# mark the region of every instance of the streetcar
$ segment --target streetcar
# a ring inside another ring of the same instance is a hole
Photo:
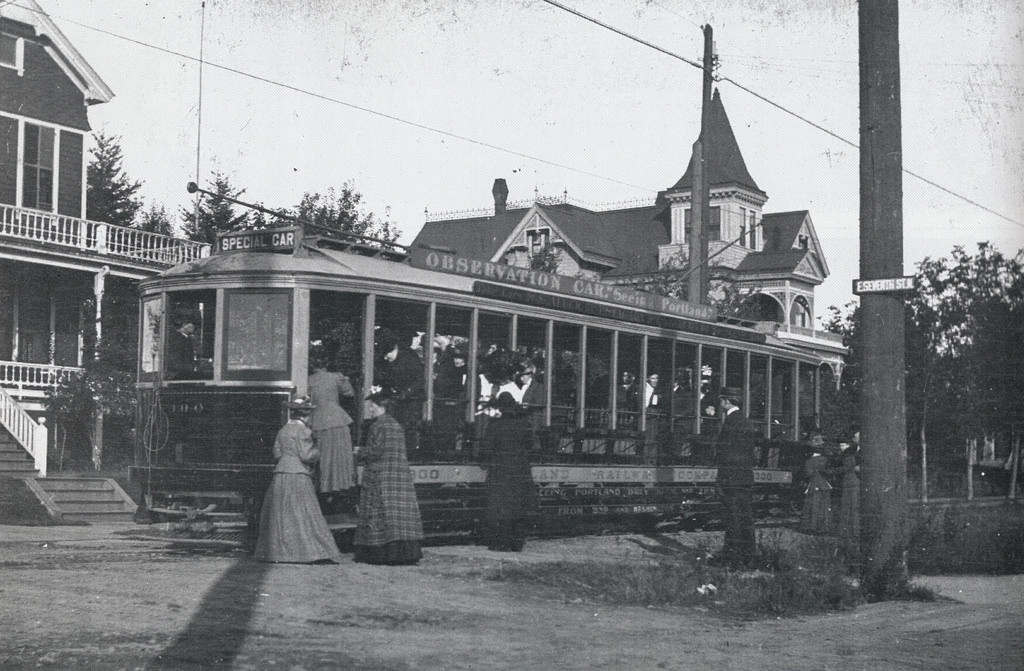
[[[406,447],[427,534],[473,534],[484,514],[486,466],[479,452],[490,384],[481,367],[488,353],[499,347],[528,359],[533,371],[531,465],[539,497],[538,529],[616,520],[645,525],[674,520],[695,526],[717,518],[714,436],[720,424],[715,394],[724,386],[743,389],[742,409],[759,431],[754,499],[758,516],[786,515],[800,496],[800,472],[805,456],[800,440],[817,424],[821,360],[745,323],[718,317],[713,308],[593,281],[461,257],[446,249],[412,249],[297,223],[221,234],[209,256],[175,267],[140,283],[138,449],[131,477],[141,485],[146,508],[159,518],[213,510],[255,518],[273,469],[272,444],[284,418],[281,402],[305,393],[311,346],[328,352],[332,368],[351,377],[357,393],[348,406],[356,446],[364,436],[359,399],[380,376],[384,362],[381,341],[389,337],[416,353],[422,387],[407,398]],[[182,356],[181,333],[188,333],[188,352]]]

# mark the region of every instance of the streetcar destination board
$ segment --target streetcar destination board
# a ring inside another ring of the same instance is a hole
[[[854,279],[852,291],[855,295],[904,292],[916,290],[916,280],[915,276],[905,276],[901,277],[864,280],[866,279]]]

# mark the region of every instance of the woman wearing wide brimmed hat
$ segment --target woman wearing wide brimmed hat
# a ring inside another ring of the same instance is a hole
[[[423,538],[422,523],[406,453],[405,433],[402,426],[387,412],[392,394],[389,389],[373,386],[364,402],[364,418],[372,422],[367,434],[367,443],[357,452],[357,461],[363,465],[359,509],[359,519],[354,538],[354,560],[359,562],[390,565],[415,564],[422,556],[420,544]]]
[[[340,553],[319,507],[313,480],[313,469],[319,457],[308,423],[314,406],[308,397],[301,397],[283,404],[289,411],[289,420],[278,432],[274,446],[274,456],[277,461],[272,481],[265,495],[261,514],[259,534],[254,554],[256,560],[269,562],[307,563],[340,560]]]

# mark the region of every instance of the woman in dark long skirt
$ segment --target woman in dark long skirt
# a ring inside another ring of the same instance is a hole
[[[484,440],[485,453],[488,459],[487,492],[484,539],[489,549],[500,551],[520,551],[523,547],[530,517],[536,509],[537,497],[527,453],[531,442],[531,429],[529,421],[510,393],[502,392],[493,406],[501,414],[491,419]]]
[[[387,411],[388,393],[375,386],[364,402],[364,418],[372,421],[365,446],[358,451],[356,460],[363,465],[358,522],[354,538],[354,560],[362,563],[395,565],[416,564],[422,556],[421,543],[423,536],[422,523],[406,454],[405,433],[402,427]]]
[[[308,423],[313,406],[307,397],[286,403],[292,417],[278,433],[274,445],[274,455],[277,460],[273,477],[262,506],[258,539],[254,552],[254,559],[267,562],[309,563],[340,560],[340,553],[318,503],[313,480],[313,468],[319,457]]]

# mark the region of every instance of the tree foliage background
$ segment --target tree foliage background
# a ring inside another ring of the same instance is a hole
[[[917,291],[908,297],[905,313],[905,369],[909,460],[919,463],[922,447],[927,447],[930,464],[963,473],[966,440],[996,437],[1006,442],[1014,425],[1024,430],[1024,250],[1007,257],[987,243],[979,243],[974,254],[957,245],[949,257],[925,259],[917,265]],[[841,310],[832,306],[825,329],[842,335],[850,351],[839,391],[823,389],[826,408],[824,420],[827,428],[856,422],[859,415],[861,383],[860,313],[853,302]]]
[[[101,130],[95,134],[95,147],[91,149],[92,156],[87,167],[87,196],[86,215],[87,219],[125,227],[132,227],[143,204],[136,194],[142,186],[142,182],[130,179],[123,167],[123,158],[119,137],[106,134]]]

